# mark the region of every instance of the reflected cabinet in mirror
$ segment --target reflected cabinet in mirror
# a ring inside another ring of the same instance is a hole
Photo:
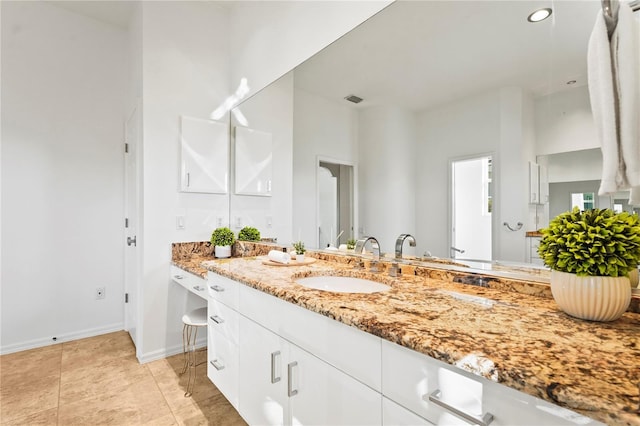
[[[529,261],[527,232],[546,226],[549,216],[571,206],[571,193],[582,194],[584,204],[592,193],[594,206],[603,203],[594,187],[580,186],[555,190],[560,181],[549,182],[554,170],[553,155],[575,156],[575,152],[600,148],[588,99],[586,55],[588,40],[601,4],[596,1],[553,2],[501,1],[403,2],[394,3],[236,108],[234,117],[246,117],[245,126],[273,134],[273,189],[271,198],[245,197],[234,194],[231,198],[232,224],[252,224],[284,244],[300,239],[309,247],[344,244],[348,239],[369,235],[377,238],[384,252],[392,252],[398,235],[407,233],[416,237],[416,248],[406,247],[405,254],[491,261],[525,263]],[[331,200],[320,196],[320,160],[354,166],[350,211],[354,220],[323,233],[325,211],[334,209],[338,217],[343,202],[333,193]],[[541,7],[553,7],[552,18],[536,23],[527,22],[527,15]],[[565,163],[565,172],[577,173],[578,164],[591,164],[585,157],[576,164]],[[476,167],[452,170],[470,159],[479,159]],[[598,180],[599,167],[589,165],[590,181]],[[555,203],[556,191],[565,193],[562,203]]]

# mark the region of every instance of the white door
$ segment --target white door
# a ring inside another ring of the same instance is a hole
[[[138,319],[139,287],[139,273],[137,244],[139,243],[137,236],[138,222],[138,207],[139,198],[137,156],[137,149],[140,137],[140,113],[139,108],[135,108],[130,115],[125,126],[126,142],[125,149],[125,174],[124,178],[125,186],[125,242],[125,256],[124,260],[125,272],[124,280],[125,294],[125,328],[129,333],[133,341],[134,345],[138,346],[137,338],[138,334]]]
[[[239,351],[240,355],[239,366],[239,411],[247,423],[253,425],[282,425],[288,423],[287,379],[286,360],[288,356],[288,345],[285,341],[275,334],[245,317],[240,314]]]
[[[295,345],[290,345],[290,355],[287,364],[287,377],[291,384],[289,391],[290,396],[289,401],[291,413],[291,424],[295,426],[304,425],[382,425],[382,415],[381,411],[382,397],[379,393]]]
[[[475,158],[452,161],[452,234],[450,252],[450,257],[455,258],[482,260],[491,260],[492,254],[492,210],[493,206],[492,189],[492,160],[490,155]]]

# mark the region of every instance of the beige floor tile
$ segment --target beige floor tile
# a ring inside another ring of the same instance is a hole
[[[177,421],[174,416],[171,414],[161,418],[155,419],[149,422],[144,423],[141,425],[148,426],[177,426],[179,425]]]
[[[23,417],[16,418],[12,420],[5,422],[3,418],[1,422],[2,426],[36,426],[57,425],[57,414],[58,410],[57,408],[58,407],[42,411]]]
[[[63,343],[62,362],[61,368],[63,372],[75,368],[83,368],[89,365],[97,365],[118,358],[128,356],[135,353],[135,347],[129,335],[126,331],[120,331],[99,336]]]
[[[221,393],[211,398],[202,401],[174,412],[174,415],[179,425],[190,426],[202,425],[217,426],[240,426],[247,425],[230,403],[226,400]]]
[[[58,406],[59,386],[59,373],[41,377],[35,379],[31,377],[28,382],[18,382],[9,386],[3,382],[0,391],[0,412],[3,423],[35,414],[39,412],[54,408]]]
[[[144,380],[153,378],[147,367],[140,364],[134,355],[130,355],[103,362],[95,366],[87,365],[85,367],[66,370],[61,373],[60,386],[60,405],[69,404],[75,401],[94,397],[108,393],[117,393],[122,389]]]
[[[68,404],[60,404],[59,409],[59,425],[125,425],[152,424],[163,419],[167,419],[171,412],[163,397],[155,383],[154,379],[150,378],[117,390],[106,390],[103,394],[90,398],[81,400]]]
[[[182,375],[172,371],[166,372],[162,374],[153,375],[160,390],[163,394],[172,411],[176,411],[204,400],[220,394],[219,390],[216,388],[206,375],[206,365],[202,364],[197,370],[195,386],[191,397],[185,397],[184,394],[186,390],[188,379],[188,372]]]
[[[12,387],[20,383],[29,382],[33,380],[38,380],[44,375],[59,374],[61,365],[62,344],[49,346],[6,355],[0,356],[0,385],[3,387],[7,386]]]
[[[161,375],[171,372],[178,374],[182,369],[183,365],[183,354],[178,354],[162,359],[158,360],[145,364],[149,370],[154,376]],[[198,356],[198,361],[206,360],[206,352],[203,351],[202,354]]]

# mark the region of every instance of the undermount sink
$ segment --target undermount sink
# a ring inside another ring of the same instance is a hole
[[[392,288],[388,285],[362,278],[339,276],[314,276],[312,277],[300,278],[296,280],[298,284],[307,288],[331,292],[348,293],[374,293],[387,291]]]

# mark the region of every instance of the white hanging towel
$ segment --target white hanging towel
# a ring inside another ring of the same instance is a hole
[[[619,135],[622,159],[625,165],[626,179],[631,189],[630,204],[635,205],[640,205],[640,23],[627,3],[620,3],[618,22],[613,39],[616,43],[614,52],[617,59],[616,70],[619,106]]]
[[[603,14],[599,12],[589,41],[588,52],[588,67],[590,100],[595,123],[601,143],[603,162],[602,178],[599,190],[599,195],[613,194],[619,190],[631,188],[630,204],[640,204],[640,33],[639,24],[628,4],[620,2],[616,29],[609,40]]]

